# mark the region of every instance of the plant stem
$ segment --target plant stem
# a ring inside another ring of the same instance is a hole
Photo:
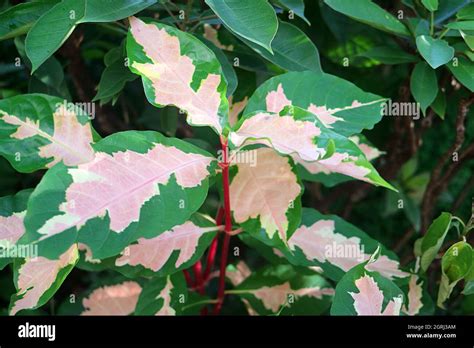
[[[178,19],[167,6],[166,4],[163,4],[164,7],[167,12],[172,18],[176,25],[177,25],[183,32],[185,28],[182,22],[183,21],[178,20]]]
[[[225,233],[224,238],[222,249],[221,261],[220,266],[219,284],[218,291],[218,297],[216,305],[213,312],[214,315],[218,315],[220,312],[224,301],[225,293],[225,274],[230,241],[231,234]]]
[[[434,34],[434,12],[431,11],[430,14],[431,14],[430,19],[430,35],[433,36]]]
[[[222,175],[224,198],[225,224],[225,232],[223,244],[221,252],[220,272],[219,277],[218,296],[218,300],[213,313],[215,315],[219,314],[222,307],[225,295],[225,276],[229,247],[232,228],[230,202],[229,163],[227,141],[221,138],[221,142],[223,154],[223,163],[221,164],[222,170]]]
[[[202,271],[202,264],[200,260],[194,264],[193,268],[195,276],[195,285],[196,289],[200,294],[204,294],[203,280]]]
[[[193,282],[192,281],[191,277],[188,271],[189,270],[184,269],[183,271],[184,277],[185,275],[186,282],[189,288],[190,287],[191,287]]]
[[[443,31],[439,36],[439,39],[441,39],[448,33],[450,29],[448,28],[447,28],[444,30]]]
[[[218,239],[218,235],[217,233],[213,240],[209,249],[206,262],[206,268],[203,275],[204,282],[206,282],[208,279],[214,265],[216,253],[217,253]],[[219,208],[216,218],[216,226],[220,226],[222,224],[222,220],[224,215],[224,210],[223,208]]]

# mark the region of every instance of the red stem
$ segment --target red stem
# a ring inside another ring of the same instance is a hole
[[[221,254],[220,270],[217,302],[213,312],[214,316],[220,313],[224,301],[225,293],[225,276],[230,240],[230,233],[232,230],[230,203],[229,182],[229,169],[228,152],[227,141],[221,140],[223,155],[223,163],[221,164],[222,170],[224,200],[225,222],[225,234]]]
[[[193,267],[195,278],[195,285],[196,289],[199,293],[203,295],[204,293],[203,281],[202,270],[202,264],[200,260],[196,262]]]
[[[183,271],[184,277],[185,275],[186,282],[189,288],[190,287],[191,287],[193,282],[192,281],[191,277],[188,271],[189,270],[184,269]]]
[[[218,233],[214,238],[211,244],[207,255],[206,268],[203,275],[204,282],[206,282],[208,279],[214,265],[216,253],[217,253],[218,239]],[[220,226],[222,224],[222,220],[224,215],[224,210],[223,208],[219,208],[216,218],[216,226]]]

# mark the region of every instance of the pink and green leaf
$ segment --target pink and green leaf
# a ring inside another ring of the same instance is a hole
[[[265,315],[316,315],[325,313],[329,307],[331,299],[334,294],[334,290],[325,279],[316,273],[307,269],[303,270],[294,268],[288,265],[281,265],[273,267],[267,267],[253,273],[240,283],[233,290],[229,290],[228,293],[240,296],[246,304],[250,314]]]
[[[181,271],[170,276],[164,277],[154,277],[146,283],[139,297],[135,311],[135,315],[173,316],[181,314],[186,306],[189,297],[185,279]]]
[[[266,111],[276,113],[281,112],[285,106],[293,105],[312,112],[326,127],[342,135],[347,136],[359,133],[364,129],[370,129],[382,119],[382,107],[386,99],[364,91],[353,84],[338,77],[323,73],[321,74],[308,71],[304,72],[292,72],[274,77],[262,84],[251,97],[243,115],[249,114],[259,111]]]
[[[338,172],[332,172],[327,168],[322,167],[320,172],[316,174],[312,174],[306,169],[302,166],[298,166],[299,172],[300,177],[304,180],[313,181],[322,183],[325,187],[333,187],[337,185],[354,179],[353,177],[342,174]],[[348,138],[362,151],[365,156],[367,160],[371,162],[376,159],[383,155],[383,152],[379,150],[375,147],[361,134],[357,134]]]
[[[83,243],[91,249],[93,258],[100,259],[117,255],[127,246],[141,237],[148,238],[155,237],[177,225],[184,223],[200,207],[207,195],[208,187],[208,177],[215,173],[216,160],[206,152],[184,141],[165,137],[158,133],[149,131],[145,132],[129,131],[111,135],[94,145],[95,157],[91,162],[74,167],[67,167],[60,164],[49,170],[31,196],[25,221],[26,231],[24,242],[38,244],[40,255],[53,259],[66,250],[74,243]]]
[[[27,173],[42,169],[50,168],[61,161],[68,166],[73,166],[89,162],[94,156],[92,144],[97,136],[91,126],[90,117],[83,110],[59,98],[40,94],[26,94],[5,99],[0,101],[0,154],[6,158],[16,170]]]
[[[295,172],[290,158],[280,156],[275,150],[268,148],[251,149],[256,153],[256,163],[236,163],[237,172],[230,183],[230,200],[234,221],[239,224],[248,232],[270,245],[285,245],[289,237],[299,224],[301,213],[301,203],[300,199],[303,189]]]
[[[227,83],[220,64],[214,53],[203,43],[190,34],[181,31],[175,28],[158,22],[139,19],[131,16],[130,21],[130,29],[127,39],[127,52],[131,71],[142,76],[145,93],[149,102],[158,107],[173,105],[187,113],[187,120],[189,124],[196,126],[210,126],[220,135],[227,123],[229,109],[226,94]]]
[[[412,274],[411,276],[402,280],[396,282],[398,286],[404,291],[407,300],[404,304],[402,308],[402,312],[407,315],[413,316],[416,315],[434,315],[434,303],[427,289],[427,280],[423,278],[416,274]]]
[[[380,186],[396,190],[380,176],[359,147],[351,140],[330,130],[309,112],[297,107],[285,107],[280,114],[261,112],[245,115],[229,136],[232,148],[241,148],[247,144],[261,144],[275,148],[281,154],[290,155],[297,164],[303,179],[315,181],[319,173],[327,175],[337,173]]]
[[[13,196],[0,197],[0,252],[4,253],[9,248],[15,245],[25,232],[24,222],[24,218],[26,211],[28,199],[32,191],[30,188],[19,192]],[[6,257],[3,254],[0,258],[0,270],[15,260],[11,257]]]
[[[9,311],[12,316],[20,311],[26,309],[35,309],[45,304],[54,294],[59,288],[78,260],[77,245],[73,245],[56,260],[51,260],[43,257],[39,257],[28,259],[15,261],[14,268],[14,280],[17,291],[11,298]]]
[[[396,316],[400,315],[401,309],[405,301],[403,292],[394,282],[382,276],[377,272],[368,271],[367,267],[370,263],[370,261],[356,266],[347,272],[344,276],[338,283],[335,290],[335,294],[331,309],[331,315],[343,315],[372,316],[385,315]]]
[[[131,315],[135,310],[142,288],[136,281],[127,281],[120,284],[105,286],[97,288],[87,297],[82,300],[82,304],[84,309],[81,315],[86,316],[102,316],[107,315],[122,316]]]
[[[288,248],[279,248],[292,264],[304,266],[317,266],[321,267],[325,276],[334,280],[340,280],[345,273],[357,265],[367,261],[380,244],[355,226],[334,215],[323,215],[313,209],[303,208],[302,222],[288,241]],[[377,272],[390,279],[407,277],[409,274],[401,270],[396,256],[382,247],[379,258],[367,266],[368,270]]]
[[[132,275],[136,276],[138,271],[142,275],[165,276],[190,267],[201,258],[211,243],[216,234],[216,231],[220,228],[207,218],[196,213],[191,220],[187,221],[183,224],[175,226],[170,230],[150,239],[140,238],[137,242],[126,247],[115,261],[115,265],[118,271],[126,275]]]

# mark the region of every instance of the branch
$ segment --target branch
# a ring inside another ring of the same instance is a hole
[[[465,140],[465,121],[470,107],[474,102],[474,95],[469,98],[460,100],[456,123],[456,135],[453,143],[441,156],[434,168],[424,195],[422,203],[421,216],[421,232],[425,232],[432,217],[432,213],[437,199],[447,186],[454,175],[461,167],[462,163],[474,156],[474,143],[466,149],[463,154],[459,155],[459,161],[450,163],[443,176],[443,170],[455,152],[459,151]]]
[[[91,78],[86,65],[81,55],[80,46],[84,38],[80,30],[76,29],[60,49],[58,53],[69,61],[68,67],[68,71],[74,85],[77,97],[80,102],[92,103],[92,100],[95,94],[95,83]],[[108,135],[128,128],[110,107],[97,105],[96,110],[95,125],[100,131],[101,135]]]
[[[214,309],[213,314],[216,315],[220,313],[223,303],[225,295],[225,277],[229,247],[232,228],[231,216],[230,201],[230,192],[229,185],[230,187],[229,174],[229,164],[227,140],[221,139],[221,143],[223,154],[223,163],[221,163],[223,183],[224,200],[225,222],[225,231],[223,245],[221,252],[221,257],[219,281],[218,292],[218,301]]]

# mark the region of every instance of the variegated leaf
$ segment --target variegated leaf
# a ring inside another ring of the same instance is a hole
[[[185,222],[201,205],[207,195],[208,185],[208,177],[215,172],[215,161],[209,154],[186,142],[177,139],[167,138],[156,132],[145,132],[127,131],[109,136],[95,145],[96,155],[91,162],[74,167],[58,165],[48,171],[31,196],[25,221],[26,231],[23,242],[33,242],[39,244],[39,254],[54,259],[74,243],[83,243],[91,249],[93,258],[104,258],[116,255],[131,243],[141,237],[150,238],[169,230],[174,226]]]
[[[273,147],[282,154],[291,155],[294,160],[303,170],[303,178],[310,179],[312,175],[323,173],[325,174],[338,173],[377,185],[392,189],[394,188],[380,176],[359,147],[347,138],[336,133],[324,126],[313,114],[298,107],[286,107],[280,114],[259,112],[244,116],[239,123],[235,131],[231,132],[229,137],[232,147],[239,148],[246,144],[262,144]]]
[[[353,177],[339,173],[339,169],[334,173],[329,167],[319,166],[314,166],[315,170],[315,173],[311,173],[303,165],[298,165],[298,172],[302,180],[319,182],[328,187],[332,187],[344,182],[346,182],[354,179]],[[363,135],[358,134],[348,138],[355,144],[365,156],[368,161],[372,161],[381,156],[383,152],[374,147]],[[311,164],[309,166],[311,170]]]
[[[371,316],[384,315],[399,316],[404,300],[403,292],[397,286],[394,282],[382,276],[377,272],[371,272],[367,268],[371,261],[356,266],[346,273],[342,279],[337,284],[333,303],[331,309],[331,315],[348,315]]]
[[[324,313],[329,307],[334,291],[323,277],[309,270],[298,270],[288,265],[281,265],[274,267],[270,267],[254,272],[234,289],[227,292],[230,294],[234,294],[238,295],[245,301],[251,314],[268,315],[314,315]]]
[[[170,276],[164,277],[155,277],[148,281],[144,287],[140,295],[135,311],[135,315],[144,315],[169,316],[178,315],[182,313],[187,302],[188,296],[186,282],[181,271]]]
[[[344,273],[361,263],[366,262],[377,248],[379,243],[351,224],[336,216],[330,215],[323,215],[312,209],[304,208],[301,225],[296,230],[288,241],[288,249],[281,248],[282,253],[294,264],[305,266],[318,266],[322,268],[325,276],[335,280],[341,279]],[[381,254],[377,260],[367,266],[368,271],[375,271],[390,279],[407,277],[409,274],[400,269],[399,262],[394,254],[382,248]]]
[[[274,77],[261,85],[252,96],[244,112],[245,115],[264,110],[278,114],[285,106],[294,105],[312,112],[325,126],[344,136],[348,136],[359,133],[364,129],[370,129],[382,119],[382,107],[386,100],[379,96],[365,92],[353,84],[338,77],[323,73],[308,72],[292,72]]]
[[[248,102],[248,97],[243,97],[245,98],[239,101],[233,102],[233,98],[232,95],[229,99],[230,110],[229,111],[229,122],[230,126],[234,126],[238,121],[239,114],[244,110]]]
[[[34,309],[43,305],[51,298],[61,285],[66,277],[70,273],[78,259],[77,245],[72,245],[68,250],[61,255],[58,260],[52,260],[42,257],[37,257],[15,262],[14,268],[15,276],[14,276],[17,293],[12,296],[9,311],[12,316],[20,311],[26,309]]]
[[[16,170],[27,173],[42,169],[49,168],[61,161],[68,166],[72,166],[86,163],[93,159],[94,153],[92,146],[94,134],[87,114],[78,107],[59,98],[40,94],[27,94],[9,98],[0,101],[0,154],[8,159],[11,164]]]
[[[360,134],[357,134],[350,137],[349,138],[352,142],[358,146],[369,161],[372,161],[378,158],[385,153],[381,151],[372,145],[364,135]]]
[[[101,287],[96,289],[86,298],[84,298],[82,302],[84,310],[80,315],[88,316],[109,315],[124,316],[132,314],[135,310],[142,288],[137,282],[131,281],[127,281],[120,284]]]
[[[192,219],[180,225],[175,226],[170,230],[162,233],[158,236],[150,239],[140,238],[136,243],[125,248],[121,253],[120,257],[116,259],[115,264],[120,272],[127,274],[127,270],[122,268],[137,268],[149,270],[156,276],[164,276],[192,266],[196,261],[200,259],[212,241],[219,227],[215,226],[212,222],[200,215],[196,214]]]
[[[434,311],[434,303],[427,290],[427,281],[416,274],[412,274],[410,277],[403,279],[404,284],[402,285],[398,284],[405,293],[407,301],[402,307],[402,311],[404,314],[412,316],[417,315],[433,315]]]
[[[197,126],[211,126],[219,135],[227,123],[228,105],[226,94],[226,82],[219,62],[215,55],[206,45],[190,34],[182,32],[175,28],[164,24],[130,17],[130,29],[127,40],[127,52],[130,63],[129,67],[133,72],[142,76],[146,96],[150,103],[159,107],[174,105],[187,113],[187,120],[189,124]]]
[[[249,247],[253,249],[262,257],[274,265],[284,264],[288,263],[287,257],[278,249],[267,245],[262,241],[257,239],[253,236],[247,233],[238,234],[239,239]]]
[[[18,192],[15,196],[6,196],[0,198],[0,270],[13,261],[14,257],[20,256],[15,248],[16,243],[25,232],[24,223],[24,217],[26,213],[27,202],[32,190],[30,189]]]
[[[252,272],[248,266],[245,262],[246,261],[239,261],[235,266],[233,265],[229,265],[226,270],[226,276],[231,282],[233,286],[237,286],[239,285],[246,279],[250,276]]]
[[[237,172],[233,178],[230,187],[230,199],[234,220],[246,230],[257,238],[262,238],[266,243],[275,245],[286,244],[288,238],[298,225],[300,220],[301,208],[300,196],[302,195],[303,189],[293,169],[289,158],[280,156],[272,149],[267,148],[252,149],[256,154],[256,165],[249,163],[236,163]]]

